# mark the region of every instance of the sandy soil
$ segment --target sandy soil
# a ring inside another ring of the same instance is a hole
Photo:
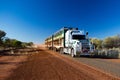
[[[106,73],[100,71],[94,68],[76,61],[71,58],[67,59],[69,58],[62,56],[64,55],[58,54],[58,53],[47,50],[42,50],[38,53],[36,53],[28,56],[27,61],[15,69],[14,69],[13,73],[9,76],[10,77],[6,79],[9,80],[120,80],[116,78],[114,78],[114,76],[112,76]]]
[[[14,69],[16,69],[21,63],[22,65],[22,61],[23,62],[28,58],[25,56],[1,56],[0,59],[0,80],[4,80],[12,74]]]

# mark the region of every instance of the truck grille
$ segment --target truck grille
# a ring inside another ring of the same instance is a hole
[[[88,47],[84,47],[83,49],[82,47],[82,52],[85,53],[89,52],[90,48]]]

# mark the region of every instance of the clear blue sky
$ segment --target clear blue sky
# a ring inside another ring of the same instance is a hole
[[[119,34],[120,34],[120,0],[0,0],[0,29],[5,31],[8,34],[5,36],[12,38],[13,38],[26,42],[32,41],[36,43],[43,43],[46,37],[50,36],[50,35],[58,30],[62,27],[65,26],[69,26],[78,27],[78,28],[89,32],[89,36],[98,38],[103,39],[109,36],[113,36]]]

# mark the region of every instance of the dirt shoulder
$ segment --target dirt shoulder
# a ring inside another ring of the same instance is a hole
[[[120,63],[120,59],[104,59],[107,61],[115,62],[116,63]]]

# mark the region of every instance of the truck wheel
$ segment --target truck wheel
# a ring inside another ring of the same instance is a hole
[[[60,53],[63,54],[64,53],[63,48],[60,48]]]
[[[71,52],[71,56],[74,57],[75,57],[74,53],[74,49],[72,49]]]
[[[57,49],[55,48],[52,49],[54,50],[52,51],[57,52]]]

